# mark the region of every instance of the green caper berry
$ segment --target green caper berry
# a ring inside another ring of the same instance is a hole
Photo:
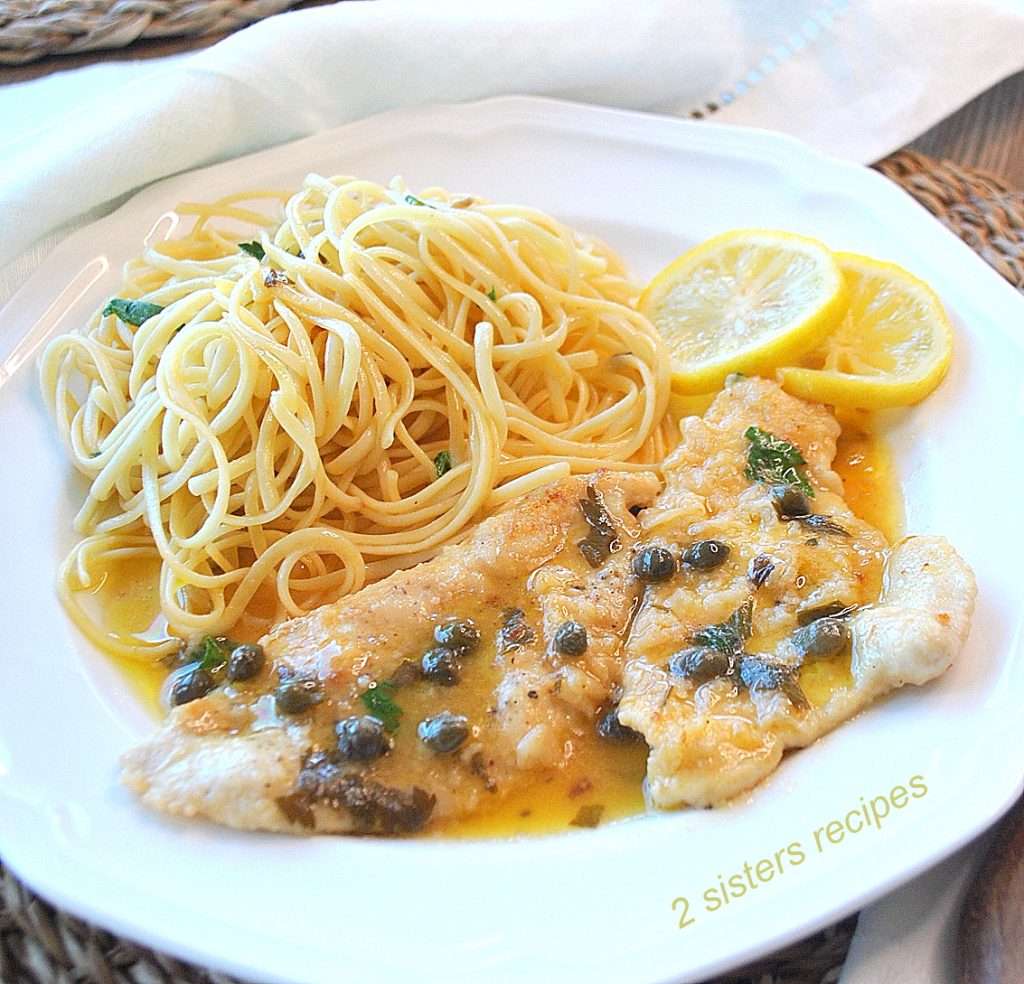
[[[856,605],[849,605],[837,601],[810,608],[801,609],[797,613],[797,621],[799,626],[805,626],[821,618],[832,616],[839,618],[847,617],[856,609]]]
[[[775,568],[775,563],[769,555],[765,554],[759,554],[750,563],[747,576],[754,586],[755,590],[763,587],[770,577]]]
[[[289,715],[298,715],[309,709],[318,699],[320,695],[320,687],[319,682],[313,679],[295,679],[280,685],[275,692],[275,706],[279,713]]]
[[[391,748],[391,742],[384,730],[382,722],[375,717],[367,715],[349,717],[337,723],[335,727],[339,753],[347,760],[364,762],[371,761],[387,753]]]
[[[642,740],[642,735],[633,729],[621,723],[618,714],[618,704],[615,704],[603,714],[599,716],[597,724],[597,733],[602,738],[620,742]]]
[[[676,573],[676,561],[670,551],[665,548],[656,546],[642,548],[632,557],[632,571],[640,580],[646,583],[660,583],[668,580]]]
[[[671,675],[688,679],[697,684],[730,674],[734,668],[734,664],[727,654],[706,646],[695,646],[678,651],[669,658],[668,668]]]
[[[424,678],[442,686],[455,686],[460,680],[461,666],[457,654],[448,647],[440,646],[428,650],[421,659],[421,671]]]
[[[714,539],[703,539],[695,542],[685,549],[681,559],[683,565],[702,571],[711,570],[721,565],[729,557],[730,549],[724,542]]]
[[[558,654],[571,657],[578,657],[584,654],[588,646],[588,637],[586,628],[580,623],[571,619],[562,623],[555,632],[553,639],[553,647]]]
[[[465,743],[470,733],[468,718],[453,714],[449,711],[443,711],[438,714],[425,719],[419,723],[417,733],[424,744],[437,754],[443,755],[452,754]]]
[[[849,629],[845,622],[835,617],[826,616],[818,619],[795,631],[791,637],[794,645],[804,657],[823,657],[833,655],[841,651],[847,643],[850,634]]]
[[[470,619],[463,619],[451,618],[434,627],[434,639],[439,645],[463,654],[470,654],[478,648],[480,640],[480,632],[475,623]]]
[[[205,696],[216,686],[215,679],[209,670],[195,666],[178,677],[170,692],[170,701],[173,706],[185,704]]]
[[[265,660],[265,654],[262,646],[250,643],[236,645],[228,660],[226,672],[227,679],[232,682],[249,680],[256,676],[263,667]]]
[[[775,509],[780,518],[787,519],[796,518],[809,515],[810,507],[808,496],[800,489],[793,486],[771,486],[770,494]]]

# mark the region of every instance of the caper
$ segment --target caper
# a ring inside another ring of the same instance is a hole
[[[711,570],[721,565],[729,557],[730,549],[724,542],[714,539],[703,539],[695,542],[685,549],[681,559],[683,565],[699,570]]]
[[[777,485],[771,487],[770,493],[774,507],[780,518],[788,519],[806,516],[810,513],[810,506],[808,498],[802,490],[794,486],[787,486]]]
[[[586,628],[580,623],[571,619],[562,623],[555,632],[553,639],[553,645],[556,652],[562,656],[578,657],[584,654],[588,646],[588,637]]]
[[[716,678],[728,675],[733,670],[734,664],[727,654],[707,646],[695,646],[678,651],[669,658],[668,668],[671,675],[691,680],[697,684]]]
[[[748,577],[756,589],[763,587],[775,569],[775,564],[773,560],[769,555],[763,554],[758,554],[751,562],[748,568]]]
[[[818,619],[796,630],[791,637],[794,645],[803,656],[812,658],[829,656],[841,652],[850,637],[849,629],[845,622],[835,617],[827,616]]]
[[[462,746],[469,736],[470,730],[468,720],[465,716],[456,715],[447,710],[419,722],[417,733],[426,746],[436,753],[443,755],[452,754]]]
[[[289,715],[298,715],[309,709],[320,698],[320,685],[317,680],[308,678],[297,678],[281,684],[275,691],[275,705],[278,713]]]
[[[243,681],[251,679],[259,673],[265,663],[265,654],[262,646],[250,643],[245,643],[236,646],[231,653],[227,663],[226,676],[229,681]]]
[[[799,626],[805,626],[819,619],[830,616],[845,617],[849,615],[856,609],[856,605],[848,605],[837,601],[814,607],[801,609],[797,613],[797,621]]]
[[[656,546],[648,546],[635,553],[632,559],[632,571],[642,581],[646,583],[658,583],[666,581],[676,573],[676,561],[670,551],[665,548]]]
[[[444,686],[454,686],[459,682],[461,667],[457,654],[452,650],[443,646],[438,646],[427,651],[421,658],[421,668],[424,678],[434,683]]]
[[[473,652],[478,648],[480,640],[480,631],[471,619],[448,618],[434,628],[434,639],[439,645],[463,654],[468,654]]]
[[[347,760],[365,762],[378,758],[390,750],[391,743],[384,730],[382,722],[370,715],[349,716],[338,722],[335,727],[338,749],[341,755]]]
[[[599,736],[606,739],[616,741],[634,741],[642,738],[642,734],[627,726],[622,724],[618,716],[618,706],[616,703],[598,718],[597,731]]]
[[[170,701],[173,706],[185,704],[207,695],[216,685],[215,679],[209,670],[197,666],[182,673],[175,682],[170,693]]]

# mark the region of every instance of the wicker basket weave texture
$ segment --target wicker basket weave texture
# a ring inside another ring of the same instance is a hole
[[[116,936],[52,906],[33,893],[0,863],[0,984],[239,984],[234,978],[198,968]],[[1013,285],[1024,293],[1024,192],[1011,190],[999,178],[946,162],[941,164],[920,154],[903,151],[877,164],[878,169],[904,188],[981,255]],[[857,921],[851,917],[761,961],[716,979],[712,984],[837,984]]]
[[[127,47],[137,41],[169,37],[197,37],[230,32],[295,5],[298,0],[0,0],[0,65],[24,64],[49,55],[68,54]]]
[[[978,253],[1007,280],[1019,289],[1024,289],[1024,189],[1010,189],[999,177],[948,162],[937,162],[919,153],[904,151],[893,155],[876,165],[881,172],[899,184]]]

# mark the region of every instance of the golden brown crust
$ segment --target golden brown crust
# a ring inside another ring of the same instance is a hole
[[[839,426],[825,409],[794,399],[766,380],[745,380],[729,386],[703,418],[684,423],[684,441],[666,464],[667,487],[644,517],[644,523],[660,541],[684,543],[711,535],[732,545],[729,561],[716,571],[649,589],[628,641],[620,720],[643,734],[649,744],[648,783],[653,802],[663,808],[717,804],[756,784],[777,766],[786,749],[805,746],[883,694],[905,683],[924,683],[946,669],[965,643],[975,592],[971,571],[943,539],[927,537],[907,538],[890,554],[880,533],[853,515],[843,499],[841,482],[831,468]],[[752,483],[743,470],[748,443],[742,435],[753,424],[798,446],[807,460],[807,473],[816,491],[812,509],[838,524],[849,535],[823,534],[777,515],[766,487]],[[752,606],[752,632],[743,650],[781,669],[778,679],[793,678],[786,686],[748,686],[740,672],[699,682],[670,672],[670,659],[702,627],[722,622],[748,601]],[[793,642],[802,613],[828,603],[861,608],[848,622],[853,646],[827,658],[806,660]],[[751,579],[758,558],[766,558],[765,576]]]
[[[468,812],[514,787],[531,768],[558,768],[576,728],[593,731],[594,715],[620,681],[618,650],[639,590],[628,570],[629,544],[639,531],[629,507],[649,504],[660,485],[653,473],[605,473],[562,480],[524,498],[482,523],[467,541],[447,548],[436,558],[302,617],[282,623],[262,640],[269,663],[258,680],[229,692],[219,690],[174,710],[162,730],[124,756],[122,779],[150,807],[184,817],[201,817],[243,829],[313,832],[366,831],[366,820],[336,803],[366,791],[346,783],[355,770],[335,768],[328,762],[306,772],[317,791],[312,799],[296,796],[299,775],[310,756],[330,750],[335,721],[365,711],[361,699],[371,682],[389,679],[406,659],[417,659],[431,643],[433,628],[446,614],[472,615],[491,640],[489,651],[467,659],[466,673],[483,675],[472,717],[477,730],[457,756],[426,755],[416,741],[416,722],[429,698],[437,703],[430,713],[471,698],[443,688],[424,694],[425,684],[399,695],[409,715],[399,737],[406,745],[360,772],[369,788],[401,806],[418,790],[433,800],[432,821]],[[585,564],[575,542],[588,531],[579,505],[592,485],[625,542],[598,570]],[[323,700],[306,715],[293,720],[274,713],[271,692],[281,679],[298,676],[317,679]],[[534,637],[506,653],[494,651],[494,629],[509,606],[526,608]],[[589,626],[589,644],[584,657],[566,662],[552,655],[552,638],[559,625],[573,617]]]

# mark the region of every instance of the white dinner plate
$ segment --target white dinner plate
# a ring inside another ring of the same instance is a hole
[[[536,99],[504,98],[475,104],[403,110],[159,183],[60,245],[0,315],[0,499],[6,519],[0,561],[0,853],[13,870],[52,901],[120,933],[200,963],[258,979],[318,982],[389,980],[614,982],[693,981],[747,961],[849,913],[949,854],[1001,814],[1024,784],[1021,639],[1024,524],[1020,518],[1024,344],[1024,300],[904,193],[873,171],[823,157],[796,142],[773,134]],[[783,228],[818,237],[831,246],[895,261],[935,285],[956,328],[957,351],[947,380],[921,407],[892,414],[886,426],[905,494],[908,532],[946,534],[974,568],[981,590],[969,644],[956,666],[932,686],[906,689],[785,762],[775,775],[731,808],[643,817],[589,831],[517,841],[380,840],[262,836],[169,820],[144,811],[116,782],[118,755],[156,726],[115,669],[74,631],[54,597],[54,570],[72,543],[71,518],[82,489],[66,462],[38,393],[38,345],[56,331],[72,330],[120,286],[120,267],[151,237],[174,235],[177,201],[213,199],[249,187],[297,187],[309,170],[386,180],[401,173],[413,188],[430,185],[533,205],[609,242],[644,280],[687,247],[725,229],[754,226]]]

